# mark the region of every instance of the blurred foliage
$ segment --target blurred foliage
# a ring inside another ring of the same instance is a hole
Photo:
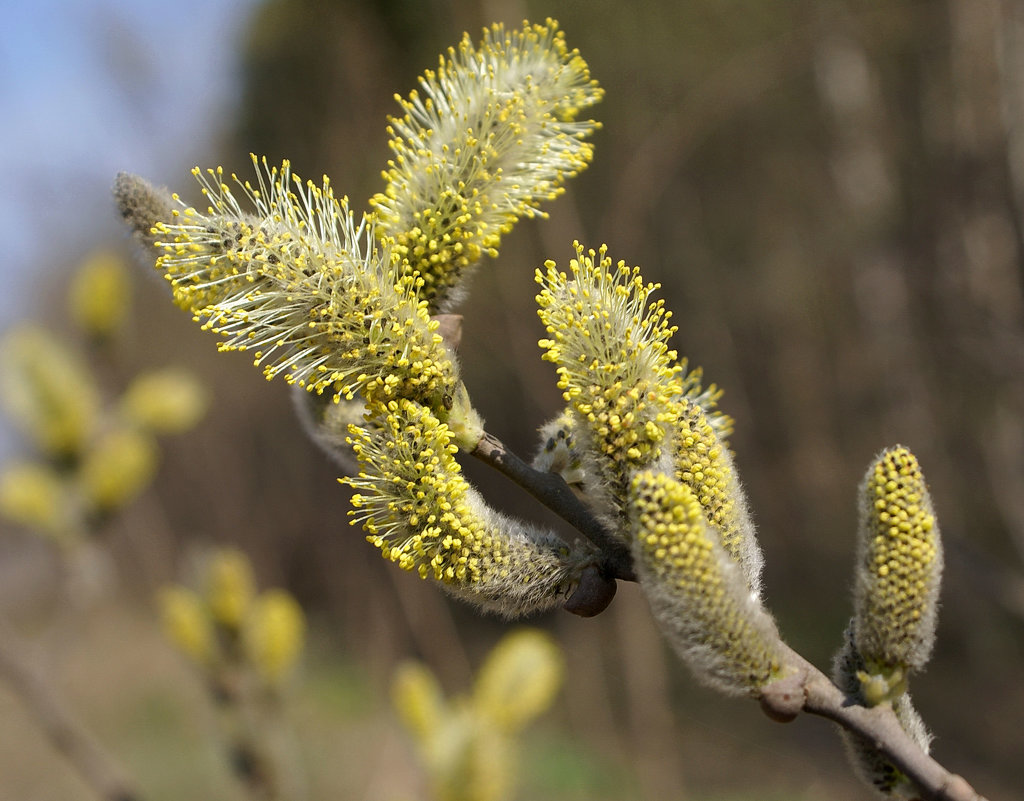
[[[279,588],[257,593],[251,564],[243,552],[233,549],[220,549],[203,559],[200,591],[181,585],[165,586],[158,595],[165,634],[192,661],[209,692],[211,706],[217,710],[229,764],[254,799],[298,801],[304,796],[305,779],[294,747],[287,696],[305,642],[306,624],[304,612],[291,594]]]
[[[37,325],[27,324],[9,331],[0,342],[0,404],[35,452],[33,460],[19,460],[0,469],[0,513],[10,521],[69,545],[99,528],[104,521],[139,495],[155,478],[159,456],[156,434],[181,433],[195,426],[206,412],[206,392],[191,373],[181,369],[139,374],[118,403],[106,404],[102,372],[55,334]],[[68,297],[71,315],[83,334],[103,352],[130,311],[127,267],[119,254],[103,250],[86,258],[72,277]]]
[[[505,636],[488,655],[481,667],[471,694],[446,699],[434,674],[420,662],[400,665],[393,679],[392,693],[395,706],[415,739],[428,777],[432,797],[437,801],[500,801],[513,797],[519,774],[517,733],[549,707],[563,680],[563,663],[557,644],[545,633],[530,629],[521,629]]]
[[[247,21],[239,120],[215,160],[242,173],[250,151],[290,160],[301,175],[324,174],[358,206],[380,188],[388,154],[384,118],[443,49],[490,22],[556,16],[605,89],[594,162],[549,209],[550,219],[524,223],[504,242],[502,256],[476,275],[463,326],[463,376],[490,429],[522,455],[534,450],[536,428],[561,405],[552,368],[540,361],[533,272],[547,258],[566,261],[575,238],[642,267],[645,278],[658,282],[679,330],[672,344],[726,391],[720,406],[737,421],[732,441],[767,559],[765,594],[791,644],[822,665],[837,645],[846,618],[856,522],[855,488],[864,466],[884,446],[899,442],[913,449],[929,478],[948,554],[936,654],[914,699],[936,735],[936,756],[992,798],[1022,793],[1017,722],[1024,714],[1024,364],[1024,247],[1020,230],[1024,182],[1024,18],[1015,4],[993,0],[766,2],[755,0],[501,2],[270,0]],[[334,467],[302,434],[286,391],[263,382],[245,357],[226,358],[169,303],[157,283],[138,286],[139,311],[125,323],[118,370],[136,371],[149,360],[183,362],[201,372],[217,398],[199,435],[169,440],[153,506],[127,515],[119,544],[133,580],[165,583],[189,541],[242,546],[265,581],[292,590],[319,623],[297,724],[312,767],[310,797],[409,798],[416,780],[377,754],[402,748],[380,703],[395,664],[412,656],[427,662],[443,686],[463,686],[504,625],[448,601],[427,584],[386,564],[344,521],[347,500]],[[778,728],[754,709],[704,692],[667,653],[634,586],[622,586],[609,611],[587,622],[560,613],[540,621],[564,647],[568,680],[548,728],[525,748],[524,798],[762,798],[768,786],[788,798],[864,798],[834,739],[818,720]],[[549,521],[520,490],[470,463],[467,472],[489,498],[510,512]],[[152,655],[103,641],[130,664]],[[96,697],[93,713],[108,721],[114,699]],[[169,749],[197,747],[185,736]]]

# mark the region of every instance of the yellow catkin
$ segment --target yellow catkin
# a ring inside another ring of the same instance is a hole
[[[928,660],[934,641],[943,557],[938,526],[925,480],[916,457],[905,447],[897,446],[881,453],[870,466],[861,485],[859,497],[860,518],[855,588],[854,641],[870,672],[909,672],[921,669]]]
[[[632,483],[630,499],[634,557],[641,586],[647,596],[656,620],[672,645],[701,681],[733,694],[757,694],[762,687],[783,674],[784,652],[773,621],[752,595],[739,568],[719,543],[718,535],[709,527],[701,504],[688,486],[667,475],[647,471],[639,473]]]
[[[582,546],[569,547],[554,535],[491,510],[467,481],[454,455],[458,451],[449,428],[427,408],[403,399],[372,410],[374,429],[354,429],[353,448],[360,462],[360,475],[342,480],[358,491],[353,497],[353,522],[362,524],[370,541],[399,566],[440,583],[446,590],[488,609],[510,616],[548,608],[563,601],[590,555]]]
[[[537,206],[563,193],[565,182],[589,164],[593,148],[585,139],[599,126],[593,121],[576,120],[582,110],[598,102],[602,94],[581,55],[567,46],[556,21],[548,19],[544,24],[524,24],[521,29],[507,30],[500,24],[484,30],[483,40],[475,47],[468,34],[440,60],[437,70],[428,70],[420,80],[420,88],[405,98],[397,97],[403,116],[389,119],[388,130],[393,156],[383,174],[387,187],[370,201],[379,222],[378,235],[389,240],[405,275],[417,274],[424,280],[420,295],[434,308],[444,309],[458,298],[458,286],[467,269],[485,255],[495,256],[502,236],[510,231],[519,217],[538,215]]]

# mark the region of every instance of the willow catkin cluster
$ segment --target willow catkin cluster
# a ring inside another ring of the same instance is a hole
[[[931,655],[937,622],[938,600],[943,559],[938,527],[925,480],[916,457],[906,447],[896,446],[880,453],[868,468],[858,493],[859,519],[854,590],[854,615],[833,665],[833,680],[853,702],[867,706],[890,704],[902,728],[926,754],[932,740],[907,691],[910,675],[923,669]],[[868,741],[856,735],[844,732],[848,755],[859,776],[884,796],[905,799],[920,797],[912,782]]]
[[[377,425],[373,429],[353,428],[353,447],[360,464],[360,475],[343,480],[358,492],[353,498],[353,521],[363,525],[369,541],[398,566],[438,582],[448,591],[485,609],[511,617],[545,609],[562,603],[575,586],[582,568],[593,561],[595,555],[583,546],[569,546],[554,535],[529,524],[514,520],[490,508],[466,480],[454,455],[458,451],[449,428],[428,409],[408,400],[392,401],[372,416]]]
[[[760,596],[763,555],[756,537],[753,523],[731,454],[723,438],[717,434],[713,421],[700,404],[688,398],[682,398],[679,403],[679,422],[673,434],[674,476],[690,488],[704,512],[706,520],[719,535],[721,546],[740,567],[748,587],[754,597]]]
[[[567,409],[544,429],[545,440],[535,463],[539,468],[567,474],[574,485],[614,532],[628,530],[628,492],[635,471],[648,469],[672,475],[690,487],[726,551],[741,566],[749,591],[758,596],[763,559],[725,438],[732,421],[717,411],[718,389],[701,387],[700,371],[689,371],[667,344],[676,330],[662,300],[651,300],[659,285],[643,281],[639,268],[613,262],[604,246],[596,252],[576,243],[568,274],[549,261],[537,274],[539,315],[549,335],[539,343],[545,350],[543,358],[555,364]]]
[[[603,94],[578,51],[569,49],[556,21],[550,20],[510,31],[499,24],[485,30],[483,40],[476,47],[468,35],[420,79],[420,90],[398,99],[404,115],[389,119],[388,131],[393,156],[383,174],[387,187],[370,200],[378,221],[377,234],[391,240],[405,274],[417,274],[425,281],[420,293],[433,309],[446,310],[461,298],[460,286],[467,271],[485,255],[496,256],[501,239],[521,217],[537,215],[540,203],[562,194],[565,182],[589,164],[594,147],[584,140],[599,126],[594,120],[577,121],[580,112],[599,101]]]

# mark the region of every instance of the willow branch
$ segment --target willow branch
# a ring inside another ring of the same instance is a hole
[[[27,653],[28,649],[21,639],[4,621],[0,620],[0,675],[33,715],[36,721],[54,748],[66,757],[87,784],[105,801],[138,801],[139,796],[130,786],[122,771],[87,731],[61,704],[52,689],[43,681]]]
[[[630,551],[624,544],[614,539],[559,475],[534,469],[506,447],[497,437],[485,432],[472,453],[473,456],[490,465],[520,486],[575,528],[601,551],[604,558],[602,569],[607,577],[631,581],[636,580]]]
[[[986,801],[964,778],[950,772],[920,748],[902,728],[890,705],[865,706],[847,696],[825,675],[801,656],[787,647],[789,662],[799,667],[800,675],[795,681],[784,679],[765,688],[761,700],[765,713],[774,719],[784,721],[792,720],[799,711],[827,718],[869,743],[915,784],[923,801]]]
[[[919,788],[922,801],[986,801],[962,777],[951,773],[921,749],[907,734],[888,705],[866,707],[849,698],[824,674],[801,656],[787,647],[790,662],[801,669],[796,680],[783,680],[765,689],[761,701],[766,713],[776,720],[791,720],[799,712],[825,717],[870,743]],[[630,553],[624,545],[613,538],[559,476],[535,470],[512,452],[496,437],[486,432],[472,453],[475,457],[497,469],[578,530],[603,552],[605,559],[603,570],[608,576],[625,580],[636,580]]]

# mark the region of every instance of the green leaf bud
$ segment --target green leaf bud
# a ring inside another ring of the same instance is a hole
[[[902,728],[925,753],[929,753],[932,737],[913,705],[908,693],[901,691],[898,695],[884,700],[872,699],[876,677],[869,675],[864,659],[858,651],[853,638],[853,622],[845,634],[844,645],[833,660],[833,681],[854,702],[870,707],[878,703],[890,703]],[[843,728],[841,732],[845,744],[848,758],[855,772],[865,783],[874,788],[884,797],[909,800],[920,798],[917,789],[907,776],[894,765],[869,741]]]

